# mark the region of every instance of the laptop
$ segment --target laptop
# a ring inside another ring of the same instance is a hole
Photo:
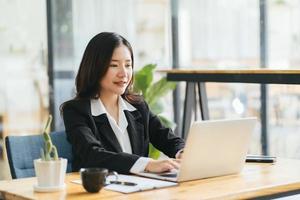
[[[197,121],[193,122],[190,128],[179,170],[174,172],[158,173],[141,172],[136,174],[141,176],[158,179],[176,182],[180,182],[225,175],[240,173],[244,165],[250,142],[252,133],[254,129],[257,118],[241,118],[239,119],[214,120],[202,121]]]

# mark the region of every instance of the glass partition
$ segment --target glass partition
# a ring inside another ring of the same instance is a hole
[[[244,1],[235,0],[230,2],[222,0],[213,1],[201,0],[188,0],[186,1],[179,1],[179,57],[181,68],[197,68],[201,69],[212,68],[223,68],[227,69],[234,68],[257,68],[260,62],[259,47],[259,1],[248,0]],[[249,84],[237,84],[227,83],[223,84],[213,83],[207,83],[207,90],[210,118],[215,119],[243,117],[246,116],[255,116],[260,118],[260,98],[259,85]],[[252,153],[260,153],[260,127],[258,127],[254,135],[251,149]]]
[[[6,178],[10,178],[8,166],[1,158],[5,153],[3,140],[5,136],[12,135],[25,135],[41,133],[45,119],[48,113],[48,94],[47,55],[46,13],[46,5],[44,1],[36,0],[30,0],[26,1],[0,1],[0,70],[1,68],[0,77],[1,82],[0,87],[0,151],[1,155],[0,162],[0,179]]]
[[[53,35],[54,57],[54,110],[56,118],[56,129],[63,129],[63,125],[59,111],[59,107],[61,103],[73,97],[75,93],[74,80],[85,48],[88,42],[93,36],[102,31],[117,32],[129,40],[133,47],[135,56],[135,69],[138,69],[147,64],[152,63],[156,63],[161,66],[165,66],[170,68],[170,9],[168,0],[151,1],[143,0],[87,0],[83,1],[77,0],[73,1],[69,0],[61,1],[52,1],[52,15]]]
[[[270,153],[278,156],[294,158],[300,158],[300,137],[299,133],[300,117],[300,85],[269,85],[269,110],[270,142]],[[300,69],[300,1],[290,0],[272,1],[268,0],[268,27],[267,32],[269,44],[268,47],[268,57],[269,67],[284,69]]]
[[[2,121],[2,134],[7,135],[14,135],[38,133],[41,131],[43,122],[48,112],[48,87],[47,64],[46,12],[45,2],[36,0],[31,0],[27,2],[19,1],[0,1],[0,61],[1,69],[0,78],[1,82],[0,89],[0,114]]]

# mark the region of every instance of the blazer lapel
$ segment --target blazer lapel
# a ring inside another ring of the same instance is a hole
[[[144,153],[143,151],[144,149],[144,125],[137,119],[140,119],[142,117],[138,110],[130,112],[126,110],[124,111],[128,122],[128,126],[127,129],[129,136],[131,144],[133,154],[142,155],[143,157]]]
[[[122,152],[122,149],[110,125],[107,117],[106,114],[102,114],[98,116],[93,116],[94,119],[99,132],[101,134],[100,138],[102,135],[106,141],[107,140],[117,153],[118,152]]]

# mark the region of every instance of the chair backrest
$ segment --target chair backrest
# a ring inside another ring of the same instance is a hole
[[[5,139],[8,160],[12,178],[14,179],[19,178],[31,177],[35,176],[33,160],[40,158],[40,149],[44,147],[43,135],[29,135],[27,136],[7,136]],[[57,147],[59,157],[68,159],[67,172],[72,172],[72,150],[71,145],[66,138],[66,134],[63,130],[59,132],[53,132],[49,134],[52,139],[53,144]]]

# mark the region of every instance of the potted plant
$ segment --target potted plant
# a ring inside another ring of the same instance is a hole
[[[44,148],[41,149],[41,158],[34,160],[34,166],[37,179],[37,185],[34,187],[35,191],[42,192],[48,192],[60,190],[65,188],[65,183],[64,183],[67,166],[67,159],[61,158],[58,157],[57,149],[53,144],[51,138],[49,134],[50,130],[50,126],[52,121],[52,117],[50,114],[46,124],[42,134],[43,134]]]
[[[134,91],[138,93],[142,94],[145,100],[148,104],[152,112],[158,116],[163,124],[167,127],[173,128],[175,127],[175,123],[164,116],[162,114],[164,108],[160,100],[164,96],[170,91],[174,90],[176,87],[176,83],[167,81],[165,76],[155,82],[153,81],[155,69],[157,65],[155,64],[148,64],[143,67],[135,73],[134,78]],[[150,143],[149,152],[149,157],[156,159],[160,157],[160,151],[156,150]]]

